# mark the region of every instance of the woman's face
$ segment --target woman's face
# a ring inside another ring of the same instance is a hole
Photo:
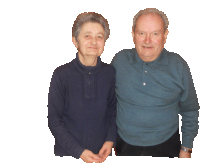
[[[78,39],[73,38],[73,42],[78,50],[79,55],[91,57],[97,56],[96,57],[100,56],[103,52],[105,44],[105,35],[103,27],[98,23],[93,23],[89,22],[84,24],[83,25],[80,32],[78,36]]]

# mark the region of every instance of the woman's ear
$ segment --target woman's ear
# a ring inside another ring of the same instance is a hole
[[[78,43],[75,37],[72,37],[72,41],[76,48],[78,49]]]

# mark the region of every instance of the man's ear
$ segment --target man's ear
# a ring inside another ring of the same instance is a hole
[[[164,45],[166,43],[167,37],[169,32],[167,28],[164,34]]]
[[[78,49],[78,43],[75,37],[72,37],[72,41],[76,48]]]
[[[132,31],[133,43],[134,41],[134,31]]]

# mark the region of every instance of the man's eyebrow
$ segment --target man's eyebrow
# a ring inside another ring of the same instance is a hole
[[[143,30],[136,30],[136,32],[146,32]]]
[[[154,30],[156,31],[152,31],[155,32],[161,32],[163,30]],[[147,31],[140,30],[136,30],[139,32],[145,32]]]
[[[162,32],[162,30],[155,30],[152,32]],[[139,32],[147,32],[144,30],[136,30]]]
[[[152,31],[155,32],[162,32],[162,30],[154,30],[156,31]]]

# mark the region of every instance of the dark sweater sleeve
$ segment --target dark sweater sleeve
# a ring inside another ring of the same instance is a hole
[[[182,76],[183,76],[182,80],[184,88],[180,96],[180,113],[182,117],[182,129],[181,127],[182,133],[182,144],[184,147],[191,148],[193,147],[193,143],[194,139],[196,136],[197,135],[199,126],[198,127],[199,106],[197,96],[195,89],[190,71],[188,65],[187,67],[186,63],[183,69]]]
[[[113,70],[110,76],[111,77],[110,80],[110,89],[108,99],[109,116],[109,125],[108,132],[107,136],[106,141],[111,141],[115,144],[112,146],[115,146],[116,142],[117,129],[116,120],[116,100],[115,87],[115,83],[116,79],[115,78],[115,70],[113,67],[112,71]]]
[[[68,93],[67,84],[64,84],[62,79],[62,75],[58,75],[59,73],[55,70],[51,80],[51,82],[48,97],[48,124],[49,128],[56,140],[66,153],[78,159],[84,150],[77,141],[69,132],[66,126],[62,116],[63,109],[67,106],[68,101],[67,100],[68,98],[66,97]]]

